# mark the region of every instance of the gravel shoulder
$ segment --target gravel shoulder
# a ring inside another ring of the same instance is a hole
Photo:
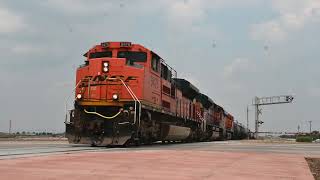
[[[310,169],[312,173],[315,178],[315,180],[320,180],[320,158],[306,158],[307,161],[309,165]]]

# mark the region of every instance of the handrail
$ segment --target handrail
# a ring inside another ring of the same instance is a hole
[[[199,118],[203,123],[203,125],[202,130],[205,131],[206,129],[206,119],[203,117],[202,116],[200,112],[198,111],[197,110],[197,114]]]
[[[120,80],[121,82],[124,86],[132,98],[135,102],[135,109],[134,120],[134,124],[136,123],[137,119],[137,101],[139,104],[139,109],[138,122],[140,127],[141,110],[141,102],[137,97],[129,86],[120,78],[108,78],[105,80]]]
[[[65,111],[66,115],[65,120],[65,124],[67,122],[68,110],[68,102],[70,98],[70,96],[67,96],[66,100],[65,101]],[[82,81],[83,80],[80,80],[73,89],[72,92],[74,92],[78,86],[79,86]]]
[[[122,111],[121,109],[119,112],[112,116],[105,116],[99,113],[95,112],[88,111],[85,109],[84,108],[84,112],[88,114],[94,114],[99,116],[105,119],[113,119],[117,117]]]
[[[91,78],[89,78],[88,81],[88,99],[90,99],[90,91],[91,89],[90,84]]]
[[[131,86],[126,85],[124,81],[121,79],[120,79],[122,83],[126,86],[127,86],[128,90],[132,92],[131,93],[135,98],[139,104],[139,110],[138,121],[140,127],[141,113],[141,102],[134,93],[130,87]],[[136,109],[135,110],[136,112]]]

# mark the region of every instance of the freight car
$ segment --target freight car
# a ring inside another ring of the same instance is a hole
[[[186,142],[232,139],[239,139],[244,137],[241,125],[234,123],[234,117],[206,95],[201,93],[198,88],[185,79],[177,78],[177,72],[171,67],[156,53],[140,45],[129,42],[104,42],[95,46],[85,53],[86,61],[77,69],[76,78],[74,109],[69,111],[70,118],[66,122],[66,136],[71,143],[89,144],[93,146],[148,144],[158,141],[181,141]]]

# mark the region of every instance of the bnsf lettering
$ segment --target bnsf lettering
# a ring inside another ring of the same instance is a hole
[[[91,76],[87,76],[83,79],[89,80],[90,79],[92,81],[96,82],[107,81],[105,80],[110,81],[118,81],[120,79],[124,80],[126,82],[137,80],[137,77],[135,76],[128,76],[126,77],[122,75],[115,75],[111,76],[103,75],[98,75],[93,77]]]

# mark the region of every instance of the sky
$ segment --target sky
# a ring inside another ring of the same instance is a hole
[[[179,77],[187,79],[197,86],[203,93],[207,94],[218,104],[234,115],[239,122],[246,124],[246,107],[249,106],[250,129],[254,128],[254,108],[251,101],[255,96],[294,95],[294,103],[262,107],[261,120],[265,122],[261,127],[261,131],[297,131],[297,126],[301,125],[301,130],[309,131],[308,121],[313,121],[312,125],[315,130],[320,130],[319,110],[320,94],[320,63],[319,59],[320,1],[316,0],[152,0],[32,0],[25,1],[15,0],[0,0],[0,88],[0,131],[8,132],[9,120],[12,120],[13,131],[43,131],[64,132],[65,102],[72,106],[72,91],[75,85],[75,70],[84,60],[83,54],[96,44],[107,41],[129,41],[140,44],[156,52],[170,65],[176,69]]]

